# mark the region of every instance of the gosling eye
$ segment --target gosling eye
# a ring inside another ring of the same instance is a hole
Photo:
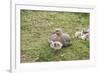
[[[57,47],[57,45],[58,44],[54,43],[54,46]]]

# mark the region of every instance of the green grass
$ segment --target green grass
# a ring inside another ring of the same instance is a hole
[[[21,10],[21,42],[21,62],[24,63],[38,62],[53,61],[62,61],[81,60],[85,60],[89,59],[89,41],[86,41],[75,38],[74,35],[77,30],[81,28],[88,28],[89,26],[89,14],[87,13],[83,13],[67,12],[57,12],[39,11],[25,10]],[[48,40],[49,35],[57,28],[61,28],[71,36],[71,44],[73,44],[69,46],[61,49],[62,50],[55,51],[51,48],[50,47],[47,40]]]

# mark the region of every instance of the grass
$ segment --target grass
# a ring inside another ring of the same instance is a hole
[[[64,61],[81,60],[85,60],[89,59],[89,41],[86,41],[75,38],[74,35],[77,30],[81,28],[88,28],[89,26],[89,14],[87,13],[83,13],[67,12],[53,12],[43,11],[21,10],[21,40],[20,38],[21,44],[21,63],[26,63],[39,62],[56,61]],[[61,28],[71,36],[71,41],[72,45],[69,46],[61,49],[62,50],[55,51],[51,48],[50,47],[47,40],[48,40],[48,36],[57,28]]]

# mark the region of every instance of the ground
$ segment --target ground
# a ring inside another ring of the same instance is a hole
[[[81,60],[85,60],[89,59],[89,49],[90,51],[89,45],[89,41],[85,41],[74,37],[75,32],[82,28],[88,28],[89,26],[89,13],[83,13],[67,12],[58,12],[42,11],[26,10],[21,10],[21,34],[21,40],[20,38],[21,44],[21,63],[26,63],[39,62],[56,61],[64,61]],[[51,48],[50,47],[48,43],[48,38],[50,35],[56,28],[60,28],[64,30],[64,32],[68,33],[71,37],[71,45],[67,47],[65,47],[60,50],[56,51]]]

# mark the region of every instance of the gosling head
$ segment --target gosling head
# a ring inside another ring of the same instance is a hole
[[[62,43],[58,41],[53,41],[55,42],[51,42],[50,47],[56,50],[57,50],[61,49],[63,45],[62,44]]]

